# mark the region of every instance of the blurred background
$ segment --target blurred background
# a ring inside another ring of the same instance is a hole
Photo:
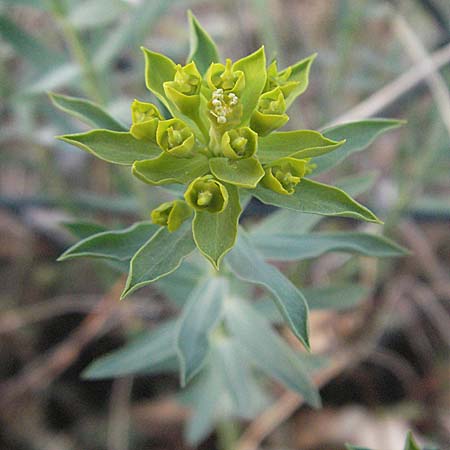
[[[313,450],[342,449],[345,442],[386,450],[401,450],[407,429],[412,429],[420,440],[443,450],[450,449],[450,314],[450,182],[450,3],[446,0],[191,0],[0,0],[0,441],[0,450],[69,450],[186,449],[181,432],[191,412],[177,400],[177,376],[152,376],[93,382],[80,379],[80,372],[95,358],[121,345],[131,336],[174,314],[173,306],[153,287],[120,304],[116,301],[123,282],[112,269],[85,259],[56,264],[56,257],[76,239],[60,223],[75,221],[97,222],[109,227],[133,223],[166,198],[166,192],[148,189],[132,179],[126,168],[108,165],[57,140],[53,136],[89,129],[53,107],[46,93],[55,92],[88,98],[103,105],[114,117],[130,124],[129,104],[135,98],[148,102],[140,44],[183,62],[188,52],[187,8],[191,10],[216,41],[223,56],[237,59],[265,44],[268,57],[277,57],[280,69],[318,51],[310,76],[310,89],[292,106],[288,128],[321,128],[327,125],[374,116],[406,119],[408,124],[381,137],[368,151],[357,154],[321,179],[331,183],[335,177],[361,174],[373,186],[360,198],[385,221],[384,232],[411,250],[411,256],[400,260],[379,262],[358,257],[360,280],[375,288],[359,307],[343,312],[314,312],[311,321],[313,351],[320,353],[332,340],[342,346],[364,343],[369,332],[376,341],[350,363],[320,380],[323,410],[290,407],[281,388],[273,383],[269,388],[278,399],[278,413],[267,426],[268,438],[247,448],[242,441],[238,450],[254,448]],[[293,280],[301,270],[314,285],[353,271],[352,261],[336,253],[285,268]],[[267,212],[254,203],[246,214],[252,219]],[[214,434],[197,448],[217,449]],[[242,432],[250,424],[241,422]]]

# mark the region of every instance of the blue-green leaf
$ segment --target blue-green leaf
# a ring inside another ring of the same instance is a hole
[[[266,258],[273,260],[287,261],[308,259],[317,257],[325,253],[332,252],[341,252],[353,254],[358,254],[375,257],[397,257],[406,255],[408,251],[387,238],[366,233],[354,232],[344,232],[332,233],[322,232],[320,233],[310,233],[302,235],[296,235],[284,233],[274,233],[269,237],[262,235],[254,235],[250,238],[252,242]]]
[[[97,128],[103,128],[115,131],[127,131],[126,127],[111,116],[102,108],[98,105],[88,100],[80,98],[67,96],[54,93],[49,94],[51,100],[56,107],[65,112],[88,124]]]
[[[262,370],[267,374],[276,378],[291,389],[301,394],[307,403],[317,408],[320,404],[320,398],[316,388],[310,379],[308,373],[316,363],[313,357],[297,354],[288,346],[281,339],[271,328],[269,324],[251,307],[242,299],[234,299],[226,302],[225,309],[227,324],[231,332],[239,341],[241,347],[245,350],[249,358]]]
[[[307,179],[302,179],[299,185],[296,186],[295,191],[292,195],[285,195],[274,192],[259,185],[253,192],[254,196],[264,203],[307,213],[329,216],[336,216],[349,217],[370,222],[381,223],[379,219],[369,210],[340,189]]]
[[[57,138],[90,153],[99,158],[108,162],[123,165],[132,165],[135,161],[146,160],[157,157],[161,153],[161,149],[156,145],[143,140],[137,140],[129,132],[120,132],[100,129],[84,133],[60,136]]]
[[[329,309],[338,311],[352,308],[365,299],[366,299],[369,293],[369,289],[363,286],[354,284],[339,284],[320,287],[316,287],[302,288],[302,292],[306,299],[310,310],[318,310]],[[264,298],[257,302],[255,306],[257,310],[273,323],[281,323],[283,319],[279,311],[274,304],[272,298]]]
[[[139,222],[123,230],[107,231],[101,232],[90,236],[80,241],[65,251],[58,259],[60,261],[85,256],[112,259],[122,261],[126,261],[130,260],[139,248],[157,231],[159,227],[148,222]]]
[[[163,372],[169,366],[168,363],[176,358],[176,351],[174,342],[176,327],[176,320],[170,320],[154,330],[145,333],[140,336],[120,349],[113,352],[98,359],[88,366],[82,374],[82,378],[91,379],[110,378],[136,374]]]
[[[325,129],[322,133],[329,138],[335,140],[339,140],[346,139],[346,143],[339,149],[334,152],[319,157],[313,161],[317,166],[313,174],[317,174],[333,167],[338,164],[351,154],[365,149],[380,135],[392,129],[397,128],[406,122],[401,120],[374,118],[335,126]]]
[[[170,233],[166,228],[162,228],[153,235],[137,252],[131,260],[129,275],[123,292],[121,298],[125,297],[136,290],[157,280],[175,271],[180,265],[183,259],[191,253],[195,248],[195,244],[193,240],[189,222],[185,222],[177,231]]]
[[[217,324],[221,316],[223,303],[227,290],[227,283],[226,279],[219,277],[213,277],[201,281],[190,295],[179,320],[179,326],[176,339],[177,351],[180,367],[180,377],[181,385],[185,386],[201,369],[209,350],[209,343],[210,335]]]
[[[242,280],[248,281],[259,284],[265,287],[275,296],[275,300],[279,309],[292,331],[307,348],[309,348],[308,325],[308,307],[305,299],[302,293],[277,269],[273,266],[266,263],[262,255],[252,246],[251,242],[243,230],[240,230],[238,240],[235,246],[226,258],[227,264],[235,275]]]

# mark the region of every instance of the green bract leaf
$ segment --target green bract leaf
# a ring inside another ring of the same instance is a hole
[[[171,81],[173,80],[176,72],[176,64],[169,58],[159,53],[147,49],[143,47],[141,47],[145,57],[145,75],[146,85],[149,90],[154,93],[159,100],[170,110],[171,110],[170,106],[165,96],[163,82]]]
[[[301,159],[315,157],[334,151],[345,143],[345,139],[338,142],[327,138],[318,132],[310,130],[296,130],[298,131],[279,132],[273,133],[268,136],[259,139],[258,148],[258,157],[262,163],[268,163],[283,157],[291,157]]]
[[[227,290],[227,280],[220,277],[214,277],[207,280],[202,280],[189,297],[179,320],[179,326],[176,341],[178,357],[180,365],[180,382],[183,387],[199,372],[209,351],[209,342],[210,334],[217,324],[222,312],[222,306]]]
[[[137,161],[150,159],[157,156],[161,153],[161,149],[155,144],[135,139],[130,133],[105,130],[92,130],[91,132],[59,136],[57,138],[92,154],[101,159],[111,163],[126,165],[130,165]]]
[[[196,245],[199,249],[213,265],[218,270],[223,256],[234,246],[236,240],[238,228],[238,222],[241,211],[237,187],[228,184],[226,188],[228,192],[228,203],[225,209],[219,213],[211,213],[207,211],[196,211],[193,223],[193,234]]]
[[[194,61],[201,74],[205,73],[211,63],[220,61],[216,45],[209,35],[199,23],[191,11],[189,11],[188,15],[190,27],[190,52],[186,62]]]
[[[49,93],[49,97],[54,105],[61,110],[92,126],[99,128],[103,128],[115,131],[127,131],[127,128],[122,124],[112,117],[103,109],[98,105],[88,100],[80,98],[67,96],[53,93]]]
[[[153,235],[137,252],[133,257],[130,264],[130,270],[124,291],[121,296],[122,299],[136,290],[161,278],[175,271],[180,265],[183,259],[195,249],[195,244],[192,238],[192,234],[189,223],[184,223],[177,231],[170,233],[166,228],[162,228]]]
[[[307,89],[309,81],[309,74],[311,66],[317,55],[318,54],[312,54],[312,55],[283,70],[279,74],[280,77],[283,77],[287,71],[291,71],[288,80],[289,81],[294,81],[298,83],[287,96],[286,101],[287,109],[291,105],[293,101]]]
[[[274,192],[258,185],[256,189],[252,192],[254,196],[264,203],[308,213],[329,216],[336,216],[349,217],[370,222],[381,223],[379,219],[369,210],[360,204],[343,191],[335,187],[330,186],[307,179],[303,179],[297,187],[292,195],[285,195]]]
[[[156,373],[163,369],[163,364],[168,362],[176,357],[176,351],[174,341],[176,329],[176,320],[170,320],[156,329],[149,332],[145,333],[120,349],[98,359],[88,366],[81,375],[86,379],[94,379],[120,377],[133,374],[152,373]]]
[[[250,124],[251,128],[257,132],[261,136],[265,136],[277,129],[280,128],[288,122],[289,118],[287,114],[285,114],[286,108],[285,98],[279,86],[273,90],[262,94],[260,98],[256,109],[251,116]]]
[[[178,158],[164,152],[158,158],[142,161],[138,161],[133,164],[132,174],[144,182],[153,185],[158,185],[174,183],[186,184],[192,179],[203,175],[208,172],[208,160],[206,156],[198,154],[192,158]]]
[[[346,444],[346,449],[349,450],[372,450],[365,447],[353,446],[348,444]]]
[[[249,188],[254,188],[264,175],[264,171],[259,161],[255,158],[251,158],[232,160],[222,157],[217,158],[212,158],[209,160],[209,164],[211,172],[216,178],[224,182],[232,184],[240,187]]]
[[[302,357],[291,350],[276,334],[265,320],[261,317],[242,299],[234,299],[225,303],[225,312],[228,326],[233,334],[239,339],[239,346],[245,350],[248,357],[263,371],[279,380],[291,389],[301,394],[307,403],[316,407],[320,406],[320,400],[317,390],[308,375],[307,357]]]
[[[156,106],[150,103],[142,102],[136,99],[135,99],[131,105],[132,125],[129,132],[137,139],[143,139],[152,142],[156,142],[156,131],[159,121],[164,119]]]
[[[88,237],[75,244],[63,253],[57,260],[62,261],[73,258],[87,256],[112,259],[122,261],[130,260],[136,251],[158,230],[157,226],[147,222],[142,222],[134,224],[130,227],[123,230],[101,232]]]
[[[241,59],[234,63],[233,70],[243,72],[245,77],[245,86],[240,95],[239,100],[243,107],[243,111],[241,120],[243,124],[247,123],[252,113],[255,109],[258,103],[259,97],[263,90],[266,82],[266,72],[265,68],[266,64],[266,60],[263,46],[259,50],[248,56]]]
[[[324,130],[323,133],[328,137],[335,140],[346,139],[346,143],[337,151],[330,154],[321,156],[314,161],[317,165],[314,174],[322,172],[331,168],[338,164],[347,157],[353,153],[363,150],[368,146],[381,134],[392,129],[397,128],[406,122],[399,120],[375,118],[377,119],[370,119],[338,125]]]
[[[169,202],[165,202],[160,205],[151,211],[151,218],[153,223],[163,226],[167,226],[168,231],[171,232],[176,231],[180,227],[182,223],[192,215],[192,210],[186,202],[177,199]]]
[[[251,157],[256,153],[258,136],[254,131],[247,127],[241,127],[243,128],[233,129],[224,133],[221,140],[221,149],[225,157],[232,159],[243,159]]]
[[[284,195],[291,195],[294,193],[297,186],[309,169],[307,160],[301,160],[288,157],[284,157],[265,166],[265,173],[264,177],[261,181],[261,185],[277,193]]]
[[[238,241],[235,246],[226,259],[227,263],[235,275],[241,279],[262,285],[268,289],[275,296],[275,300],[279,309],[289,326],[306,348],[309,348],[308,326],[307,322],[308,318],[308,309],[306,301],[302,294],[279,270],[265,262],[262,256],[252,245],[248,237],[240,229]]]
[[[269,238],[265,235],[254,235],[251,239],[254,244],[262,253],[267,259],[287,261],[314,258],[328,252],[342,252],[377,257],[394,257],[403,256],[409,252],[405,249],[386,238],[366,233],[350,232],[340,232],[338,233],[310,233],[302,235],[296,235],[284,233],[274,233]]]
[[[190,183],[184,195],[186,202],[195,210],[199,212],[207,212],[213,214],[222,213],[227,208],[229,196],[225,186],[210,175],[208,175],[197,178]]]

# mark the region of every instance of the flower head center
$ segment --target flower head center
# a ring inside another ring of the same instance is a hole
[[[224,93],[223,88],[219,88],[214,90],[212,94],[210,113],[215,117],[218,124],[224,124],[228,121],[228,117],[232,112],[234,108],[238,103],[239,99],[237,95],[233,93]]]
[[[213,193],[210,191],[206,190],[204,191],[200,191],[198,194],[197,201],[197,205],[200,206],[208,206],[210,203],[213,196]]]

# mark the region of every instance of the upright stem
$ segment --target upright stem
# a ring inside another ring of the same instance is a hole
[[[50,0],[51,9],[54,16],[60,25],[65,39],[73,58],[77,61],[81,69],[84,88],[88,96],[95,101],[99,103],[103,103],[102,91],[93,66],[78,33],[67,18],[65,13],[65,9],[60,0]]]
[[[234,450],[239,436],[239,431],[237,423],[230,419],[220,423],[217,428],[218,446],[219,450]]]

